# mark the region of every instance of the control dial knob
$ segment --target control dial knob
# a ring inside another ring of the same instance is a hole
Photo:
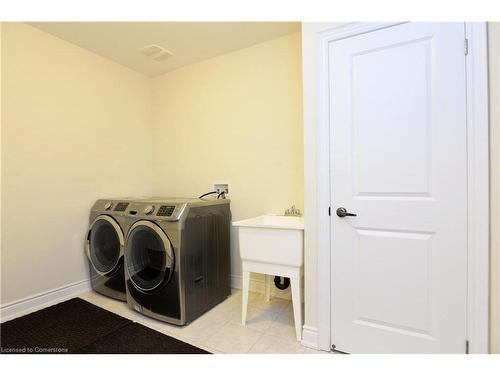
[[[111,202],[107,202],[106,204],[105,202],[104,209],[106,210],[110,210],[112,207],[113,206]]]
[[[145,207],[143,211],[144,213],[144,214],[148,215],[152,214],[155,208],[153,205],[149,205]]]

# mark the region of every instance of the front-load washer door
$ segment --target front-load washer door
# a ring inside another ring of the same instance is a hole
[[[131,228],[127,236],[125,252],[125,263],[128,276],[133,285],[139,290],[143,292],[151,292],[161,288],[167,284],[170,280],[174,271],[175,262],[173,249],[167,236],[159,226],[150,221],[142,220],[134,224]]]
[[[91,264],[97,273],[105,276],[113,274],[120,265],[120,258],[123,254],[124,242],[124,238],[123,233],[119,225],[112,217],[105,215],[100,215],[95,219],[91,225],[87,236],[86,251]]]

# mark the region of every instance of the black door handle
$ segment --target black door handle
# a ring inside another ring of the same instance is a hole
[[[341,207],[336,210],[336,212],[337,216],[341,217],[352,216],[357,216],[356,214],[347,212],[347,210],[343,207]]]

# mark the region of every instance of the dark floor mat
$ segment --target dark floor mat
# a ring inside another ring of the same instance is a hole
[[[49,307],[4,323],[0,325],[1,353],[17,352],[26,353],[46,352],[67,353],[74,352],[78,349],[91,344],[98,339],[132,323],[132,321],[94,305],[79,298],[75,298]]]
[[[112,333],[81,349],[79,352],[84,353],[115,354],[209,354],[211,353],[171,337],[139,324],[133,323]]]
[[[206,351],[153,330],[78,298],[75,298],[12,320],[0,325],[0,333],[1,353],[111,353],[192,354],[211,354]]]

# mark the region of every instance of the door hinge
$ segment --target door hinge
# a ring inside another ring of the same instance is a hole
[[[331,216],[331,206],[329,206],[328,209],[328,215]]]
[[[465,351],[466,354],[469,354],[469,342],[470,341],[466,340]]]
[[[467,38],[465,38],[464,43],[464,54],[467,55],[468,55],[469,49],[469,42]]]

